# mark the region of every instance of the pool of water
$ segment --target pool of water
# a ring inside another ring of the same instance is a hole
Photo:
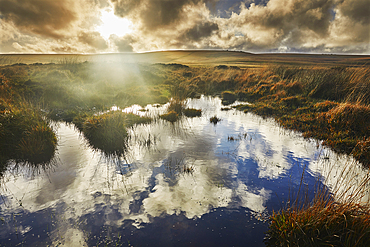
[[[297,194],[303,184],[309,196],[313,197],[313,188],[318,181],[330,189],[343,190],[342,185],[352,183],[355,188],[368,173],[350,157],[336,154],[322,147],[319,142],[304,139],[297,133],[280,128],[272,119],[264,119],[258,116],[233,109],[224,111],[219,98],[203,97],[188,100],[188,106],[202,110],[202,117],[184,118],[173,124],[157,118],[152,124],[136,126],[130,130],[129,146],[124,157],[106,157],[101,152],[91,149],[84,138],[73,126],[62,123],[55,124],[59,141],[57,156],[53,164],[36,169],[28,166],[11,166],[1,179],[0,218],[0,246],[98,246],[246,246],[264,246],[263,240],[268,226],[267,216],[282,207]],[[135,106],[123,110],[142,115],[157,116],[165,111],[166,105],[158,107],[149,105],[145,111],[140,111],[141,107]],[[209,118],[215,115],[222,120],[216,124],[210,123]],[[345,176],[339,174],[350,165],[352,172]],[[368,194],[363,198],[368,201]]]

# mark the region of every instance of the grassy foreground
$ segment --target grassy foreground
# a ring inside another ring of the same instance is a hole
[[[267,246],[341,246],[352,247],[356,246],[361,247],[370,245],[370,221],[369,206],[365,206],[355,203],[337,203],[332,200],[323,198],[316,198],[311,204],[300,208],[291,207],[273,214],[270,218],[271,221],[267,235],[266,242]]]

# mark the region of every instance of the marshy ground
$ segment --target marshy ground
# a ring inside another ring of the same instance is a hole
[[[136,56],[135,63],[123,63],[90,61],[84,62],[79,59],[87,57],[66,57],[53,63],[17,64],[0,66],[0,161],[1,171],[5,171],[10,162],[36,164],[44,164],[54,159],[57,143],[57,139],[50,121],[58,121],[74,124],[87,140],[91,147],[108,155],[123,155],[127,147],[127,138],[130,128],[162,119],[174,123],[185,117],[201,117],[202,111],[186,106],[186,98],[196,98],[202,95],[220,96],[225,106],[247,112],[252,112],[267,118],[273,118],[283,127],[298,131],[306,138],[312,138],[340,153],[350,155],[368,169],[370,165],[370,68],[367,64],[369,56],[271,55],[258,55],[241,53],[213,52],[167,52]],[[319,194],[313,201],[289,206],[271,216],[268,245],[288,246],[292,243],[303,246],[326,244],[348,246],[365,246],[370,238],[370,225],[369,205],[360,203],[354,199],[338,203],[325,194]],[[163,104],[169,102],[167,111],[161,115],[146,117],[111,110],[112,106],[122,109],[132,105]],[[192,165],[181,163],[180,171],[191,175],[196,168]],[[214,116],[208,120],[215,124],[222,119]],[[35,57],[26,56],[22,59],[34,61]],[[149,60],[150,63],[137,63]]]

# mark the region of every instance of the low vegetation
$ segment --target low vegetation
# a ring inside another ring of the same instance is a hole
[[[77,125],[82,124],[84,117],[108,110],[113,104],[122,108],[133,104],[164,103],[172,98],[166,114],[160,117],[174,122],[183,115],[190,116],[198,116],[202,114],[194,110],[186,110],[185,99],[189,97],[197,97],[201,94],[212,95],[221,95],[224,104],[228,105],[238,100],[247,101],[253,104],[239,106],[238,109],[253,112],[266,117],[273,117],[284,127],[302,132],[305,137],[319,139],[336,151],[352,155],[366,166],[370,166],[370,131],[369,127],[370,81],[370,69],[366,67],[314,67],[270,66],[242,69],[234,66],[194,67],[178,64],[156,64],[152,65],[124,64],[117,66],[107,63],[81,63],[62,61],[58,64],[43,64],[6,66],[0,67],[0,73],[9,80],[10,87],[29,102],[44,110],[49,119],[73,122]]]
[[[176,79],[177,88],[181,88],[185,95],[205,94],[210,95],[221,95],[222,100],[225,105],[231,104],[236,100],[247,101],[252,104],[236,106],[237,108],[246,112],[252,112],[267,117],[273,117],[284,127],[302,132],[304,137],[322,140],[324,144],[341,153],[350,154],[366,166],[370,166],[370,124],[369,112],[370,98],[370,69],[366,67],[318,67],[268,66],[261,68],[245,69],[223,66],[219,66],[212,68],[183,68],[172,71],[171,76]]]
[[[19,163],[25,163],[33,165],[45,164],[51,161],[55,153],[57,142],[56,136],[49,122],[43,118],[40,110],[35,108],[24,100],[11,88],[7,79],[3,75],[0,79],[0,141],[0,161],[1,171],[6,168],[8,160],[13,160]]]
[[[185,108],[183,112],[185,116],[190,117],[200,117],[202,113],[203,112],[199,109],[189,108]]]
[[[368,186],[370,181],[368,175],[361,178],[353,174],[351,166],[346,166],[340,173],[342,177],[352,177],[358,182],[356,187],[352,187],[351,183],[343,184],[340,179],[329,189],[324,186],[319,186],[320,182],[316,183],[314,197],[312,201],[308,200],[310,191],[304,190],[305,184],[302,178],[298,193],[291,197],[285,208],[273,213],[270,217],[269,229],[265,241],[267,246],[352,246],[370,246],[370,208],[368,196]]]
[[[223,91],[221,95],[222,100],[222,104],[224,105],[228,105],[234,103],[236,101],[237,97],[237,96],[234,92],[228,91]]]
[[[160,115],[160,119],[161,118],[170,122],[175,122],[180,119],[181,116],[183,115],[187,117],[197,117],[201,116],[201,110],[190,108],[186,108],[186,99],[181,96],[180,97],[178,93],[175,93],[176,96],[170,100],[169,104],[167,108],[167,113]]]
[[[174,123],[172,122],[176,122],[179,118],[179,114],[176,112],[172,110],[173,111],[170,111],[164,114],[160,115],[160,119],[161,118],[168,121]]]
[[[99,115],[94,115],[86,118],[82,125],[81,131],[89,142],[92,147],[101,150],[107,154],[123,154],[125,149],[127,148],[127,128],[131,127],[135,124],[142,124],[150,122],[152,120],[150,118],[142,117],[132,114],[124,113],[120,111],[112,111],[107,113]]]
[[[346,246],[350,247],[357,246],[370,246],[370,220],[369,207],[353,203],[337,203],[332,200],[329,201],[320,199],[315,199],[313,203],[306,207],[298,209],[294,208],[289,208],[273,214],[271,217],[270,230],[268,231],[267,246]]]
[[[215,125],[222,120],[216,116],[214,116],[210,118],[210,122],[214,124]]]
[[[64,60],[57,64],[18,64],[0,67],[0,174],[4,171],[9,160],[34,164],[45,164],[53,158],[55,152],[57,140],[48,119],[73,123],[83,134],[93,148],[98,149],[109,155],[122,155],[127,147],[127,129],[136,124],[147,124],[151,119],[117,111],[108,111],[114,105],[122,108],[134,104],[165,103],[171,100],[166,113],[159,117],[173,123],[184,115],[190,117],[201,116],[201,110],[187,108],[185,102],[187,97],[197,97],[201,94],[221,96],[224,105],[233,104],[236,100],[247,101],[252,104],[235,106],[240,110],[274,118],[283,126],[290,129],[301,131],[304,137],[322,140],[324,144],[339,152],[350,154],[365,166],[370,167],[370,70],[369,66],[357,67],[315,67],[269,66],[254,68],[240,68],[233,66],[219,65],[215,67],[191,67],[179,64],[122,64],[118,66],[108,63],[82,63],[72,60]],[[370,218],[368,205],[350,201],[335,202],[332,195],[318,193],[314,200],[301,205],[292,205],[272,215],[267,242],[268,246],[369,246]],[[182,171],[186,173],[193,173],[193,166],[183,166]],[[214,124],[222,120],[215,116],[209,119]],[[228,141],[235,141],[235,137],[229,137]]]

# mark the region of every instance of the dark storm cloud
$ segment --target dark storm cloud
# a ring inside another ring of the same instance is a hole
[[[296,22],[297,28],[307,28],[322,36],[327,34],[331,19],[332,19],[331,11],[334,5],[334,0],[315,0],[307,1],[301,0],[295,2],[292,8],[293,14],[292,18],[287,20],[288,21]]]
[[[320,35],[325,35],[327,32],[332,18],[331,11],[334,6],[334,0],[298,0],[288,1],[286,5],[283,5],[280,1],[272,0],[265,5],[251,5],[245,15],[244,22],[250,24],[264,28],[271,28],[280,29],[286,32],[293,29],[307,28]]]
[[[87,44],[94,48],[98,49],[99,50],[104,50],[108,48],[107,42],[106,42],[100,34],[99,32],[82,32],[78,37],[79,41],[85,44]]]
[[[182,40],[183,38],[186,40],[190,41],[194,41],[196,42],[202,39],[203,38],[210,36],[213,32],[218,30],[219,29],[217,24],[216,23],[206,22],[207,23],[202,23],[197,25],[192,28],[187,30],[182,36],[180,39]]]
[[[139,17],[141,23],[143,24],[143,28],[147,30],[153,30],[173,24],[179,23],[186,16],[184,8],[185,6],[194,7],[200,3],[213,2],[218,0],[111,0],[114,6],[116,14],[124,17],[131,14],[135,14],[135,18]]]
[[[195,5],[202,1],[200,0],[166,0],[158,1],[152,0],[147,2],[147,4],[145,8],[141,14],[141,17],[146,28],[150,30],[150,29],[154,29],[172,24],[178,23],[182,19],[184,18],[183,7],[187,5]]]
[[[362,23],[363,24],[369,24],[370,18],[370,4],[369,0],[342,0],[340,5],[339,3],[339,8],[343,14],[349,17],[354,20]]]
[[[55,38],[59,38],[62,36],[57,32],[66,29],[77,19],[77,15],[71,8],[71,2],[62,0],[11,0],[0,0],[0,12],[4,20],[12,22],[18,27],[26,31],[36,33],[38,34]]]
[[[135,10],[137,10],[143,1],[144,0],[111,0],[112,3],[114,7],[114,13],[119,16],[124,17],[125,17],[131,13]]]

